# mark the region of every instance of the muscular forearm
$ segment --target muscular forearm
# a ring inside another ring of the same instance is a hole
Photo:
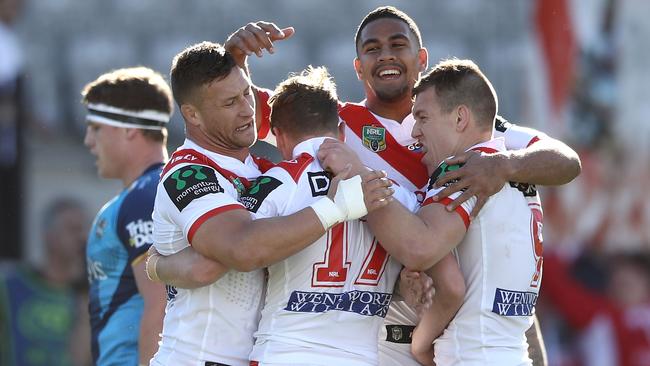
[[[390,254],[406,267],[413,270],[425,270],[433,266],[448,254],[452,248],[460,242],[465,235],[466,229],[462,220],[455,212],[450,213],[445,210],[443,205],[433,204],[422,207],[416,216],[398,202],[393,201],[385,207],[373,212],[367,216],[371,230],[386,250]]]
[[[321,237],[325,232],[323,225],[313,209],[307,208],[288,216],[277,217],[255,220],[224,220],[220,231],[203,230],[203,226],[198,230],[195,236],[194,248],[206,257],[216,260],[228,267],[240,271],[249,271],[265,267],[298,252]],[[227,222],[228,228],[223,227]]]
[[[161,281],[167,284],[180,288],[191,289],[206,286],[216,281],[224,275],[230,269],[219,262],[207,258],[194,250],[190,246],[177,253],[170,256],[162,256],[157,260],[156,267],[156,274]]]
[[[525,149],[512,151],[508,152],[504,157],[504,168],[507,181],[544,185],[560,185],[565,184],[571,181],[580,174],[581,168],[580,160],[576,152],[560,141],[550,138],[544,138]]]
[[[402,205],[398,201],[393,201],[386,206],[367,215],[367,221],[372,232],[388,253],[396,259],[406,267],[415,270],[424,270],[423,266],[421,253],[429,240],[426,237],[429,230],[428,226],[422,219],[410,212]]]

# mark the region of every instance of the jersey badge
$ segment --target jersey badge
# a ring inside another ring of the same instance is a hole
[[[314,197],[327,195],[328,190],[330,182],[330,178],[328,173],[324,171],[319,172],[307,172],[312,195]]]
[[[232,183],[234,186],[239,195],[242,195],[245,191],[245,185],[244,185],[239,177],[235,177],[237,178],[232,179]]]
[[[181,168],[170,174],[163,184],[167,193],[180,212],[190,204],[193,200],[212,193],[219,193],[224,192],[223,188],[219,185],[218,180],[213,169],[200,165],[189,165]]]
[[[250,189],[241,196],[239,200],[250,212],[257,212],[263,201],[267,198],[270,193],[282,184],[282,182],[275,178],[267,176],[260,176],[253,184]]]
[[[386,133],[384,127],[379,127],[370,125],[364,125],[362,131],[362,141],[364,146],[370,150],[376,153],[380,152],[386,149]]]

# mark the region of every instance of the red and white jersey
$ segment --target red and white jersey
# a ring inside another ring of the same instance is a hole
[[[363,163],[370,168],[385,170],[389,177],[404,187],[411,189],[422,197],[429,177],[425,165],[421,162],[422,156],[421,145],[411,135],[415,120],[411,113],[400,123],[374,114],[364,104],[346,103],[339,108],[339,115],[346,124],[346,142],[358,155]],[[398,333],[388,335],[385,327],[380,334],[380,366],[405,365],[419,365],[411,355],[409,343],[396,343],[387,339],[397,340],[410,338],[408,334]],[[514,125],[498,117],[495,124],[494,137],[504,137],[507,150],[515,150],[525,148],[543,137],[535,130]],[[385,320],[385,325],[416,325],[418,321],[416,313],[403,301],[397,300],[392,302]]]
[[[415,120],[410,113],[401,123],[374,114],[365,105],[365,101],[361,103],[344,103],[339,105],[339,116],[346,124],[345,141],[358,155],[363,163],[370,168],[385,170],[389,177],[405,188],[413,190],[422,201],[424,193],[429,178],[426,167],[421,161],[422,157],[421,145],[411,135]],[[420,365],[412,356],[410,350],[410,335],[398,332],[389,335],[383,326],[379,340],[380,366]],[[544,134],[532,129],[512,124],[498,116],[495,122],[494,138],[504,137],[506,149],[513,150],[523,149],[541,139],[545,138]],[[404,301],[394,300],[385,319],[386,326],[397,325],[415,326],[418,321],[417,315]],[[259,95],[268,100],[269,91],[261,89]],[[266,117],[262,122],[262,130],[267,131],[269,122]],[[403,342],[401,343],[388,341],[389,338]]]
[[[525,333],[532,324],[542,276],[542,211],[538,194],[533,186],[510,183],[506,183],[501,191],[490,197],[476,218],[470,222],[469,215],[477,201],[474,197],[455,209],[465,223],[467,230],[465,237],[454,250],[467,287],[463,305],[443,333],[434,343],[436,365],[531,365]],[[432,189],[433,182],[447,172],[459,168],[442,163],[432,175],[423,207],[432,204],[447,204],[460,196],[461,192],[454,193],[448,198],[436,203],[430,198],[445,188]],[[506,150],[502,138],[478,144],[470,149],[490,153]]]
[[[260,364],[341,365],[374,365],[378,363],[377,336],[389,307],[395,282],[402,266],[390,257],[374,238],[366,224],[358,219],[334,226],[322,237],[308,247],[292,256],[269,267],[266,299],[254,346],[250,358]],[[324,138],[312,138],[297,145],[293,150],[295,160],[283,162],[260,176],[247,195],[242,196],[241,200],[258,218],[291,215],[326,195],[330,179],[315,157]],[[397,192],[395,197],[412,210],[417,210],[418,204],[414,194],[402,189]]]
[[[217,362],[235,366],[248,366],[248,356],[253,344],[253,333],[257,328],[264,284],[264,271],[260,270],[244,273],[231,270],[220,279],[211,285],[195,289],[167,288],[168,298],[160,347],[150,365],[172,365],[203,366],[208,362]],[[254,159],[250,155],[244,162],[203,149],[187,139],[184,144],[174,153],[163,171],[158,188],[153,212],[154,228],[154,246],[163,255],[171,255],[191,245],[193,235],[204,221],[226,211],[246,208],[237,200],[248,184],[261,174]]]

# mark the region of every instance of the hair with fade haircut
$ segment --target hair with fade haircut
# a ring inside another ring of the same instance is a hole
[[[375,9],[366,15],[358,27],[355,36],[355,47],[358,56],[359,48],[359,42],[362,31],[368,24],[376,20],[386,18],[400,20],[406,24],[411,32],[416,38],[418,43],[418,47],[422,49],[422,39],[420,31],[414,20],[404,12],[392,6],[383,6]]]
[[[315,136],[321,133],[337,133],[339,120],[338,113],[338,100],[335,84],[326,68],[322,66],[314,68],[310,66],[299,74],[290,77],[278,85],[273,96],[269,100],[271,111],[270,117],[271,127],[276,127],[293,137],[310,136]]]
[[[491,83],[476,64],[470,60],[448,59],[440,62],[422,77],[416,84],[413,91],[413,97],[425,90],[433,87],[438,99],[442,111],[448,113],[461,104],[468,106],[475,115],[480,126],[486,129],[492,129],[498,108],[498,99],[495,91]]]
[[[139,66],[140,67],[121,68],[104,74],[86,85],[81,92],[83,104],[104,104],[123,109],[132,111],[155,110],[169,115],[173,114],[173,101],[171,89],[161,74],[147,67]],[[164,127],[162,130],[156,130],[140,129],[145,136],[153,141],[166,143],[167,131]]]
[[[204,41],[200,43],[190,46],[182,51],[174,57],[171,68],[171,83],[174,97],[179,106],[188,102],[198,88],[213,81],[223,79],[228,76],[233,68],[237,67],[236,63],[229,52],[227,52],[223,46],[217,43]]]

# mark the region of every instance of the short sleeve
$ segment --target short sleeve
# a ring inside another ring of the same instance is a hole
[[[120,207],[118,214],[116,231],[121,243],[128,253],[128,262],[133,265],[135,260],[147,251],[153,242],[153,227],[152,212],[155,199],[156,185],[153,183],[133,188],[125,197]]]
[[[501,116],[497,116],[495,123],[494,137],[504,137],[506,149],[511,150],[516,150],[523,149],[535,143],[535,142],[547,137],[544,133],[531,128],[519,126],[511,123],[506,120]]]
[[[168,218],[182,233],[190,244],[196,230],[208,219],[221,213],[236,209],[244,209],[243,205],[237,201],[238,193],[230,182],[213,168],[207,166],[190,164],[180,166],[166,174],[159,185],[156,201],[156,207],[162,217]]]
[[[255,218],[265,218],[286,215],[286,208],[293,197],[296,189],[296,184],[290,175],[282,168],[277,167],[269,170],[263,175],[257,178],[248,191],[240,197],[240,201],[248,210],[252,212]]]
[[[413,213],[417,211],[420,206],[417,197],[415,193],[408,190],[401,186],[394,183],[392,187],[394,189],[393,198],[395,199],[403,205],[410,211]]]

